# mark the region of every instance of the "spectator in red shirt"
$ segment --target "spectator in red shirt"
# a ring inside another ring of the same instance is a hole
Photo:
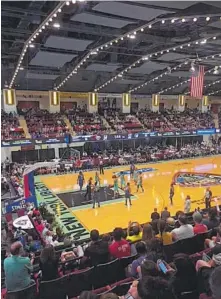
[[[208,231],[208,230],[207,226],[202,223],[202,216],[199,212],[195,212],[193,215],[193,219],[195,223],[195,225],[193,229],[195,235],[198,234],[203,233]]]
[[[123,238],[124,233],[122,228],[115,228],[113,232],[114,241],[113,242],[109,247],[109,251],[112,257],[116,258],[120,258],[129,256],[131,255],[131,251],[130,244],[124,239]]]
[[[37,219],[37,222],[36,220],[35,224],[36,229],[41,235],[45,227],[41,219]]]

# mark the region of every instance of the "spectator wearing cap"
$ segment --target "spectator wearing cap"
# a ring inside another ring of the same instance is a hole
[[[141,240],[142,238],[142,228],[139,223],[135,222],[136,223],[132,223],[131,220],[128,224],[127,235],[127,241],[132,242],[136,242]],[[132,236],[131,234],[132,231]]]
[[[25,288],[35,282],[31,279],[31,278],[30,274],[32,270],[32,265],[34,260],[32,257],[31,261],[28,257],[22,257],[23,250],[23,246],[22,243],[17,241],[12,244],[10,249],[11,255],[4,260],[5,279],[7,291],[15,292]]]
[[[109,251],[112,257],[115,258],[119,258],[126,257],[131,255],[131,249],[129,243],[124,239],[123,238],[124,233],[122,228],[115,228],[113,232],[113,237],[114,239],[112,243],[109,247]]]
[[[180,226],[179,228],[175,228],[172,232],[172,236],[173,240],[177,241],[183,239],[190,238],[194,236],[194,233],[192,225],[188,224],[187,225],[187,220],[186,216],[181,214],[178,218],[178,223],[179,221]]]
[[[195,235],[198,234],[202,233],[207,232],[208,228],[207,230],[207,226],[202,223],[202,216],[199,212],[195,212],[193,215],[193,220],[195,224],[193,228],[194,233]]]

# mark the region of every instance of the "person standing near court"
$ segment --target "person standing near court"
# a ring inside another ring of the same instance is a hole
[[[130,170],[130,178],[132,179],[134,175],[135,167],[134,163],[132,162],[131,161]]]
[[[103,174],[104,176],[104,169],[103,162],[103,158],[101,157],[100,161],[99,159],[99,164],[100,174]]]
[[[98,204],[98,208],[100,208],[100,204],[99,191],[99,187],[97,182],[95,182],[94,186],[92,187],[92,191],[93,207],[94,210],[96,203]]]
[[[205,205],[206,209],[210,209],[211,207],[212,192],[211,191],[209,187],[206,189],[205,198]]]
[[[173,205],[174,190],[174,184],[173,182],[170,186],[170,192],[169,196],[171,205]]]
[[[140,187],[142,190],[142,192],[144,192],[143,183],[143,179],[141,171],[138,175],[137,184],[137,193]]]
[[[127,201],[129,201],[130,207],[132,205],[131,200],[131,192],[130,183],[128,182],[125,188],[125,204],[127,207]]]
[[[98,172],[96,172],[95,175],[95,184],[96,182],[99,187],[100,187],[100,178]]]
[[[77,184],[79,185],[80,189],[80,191],[82,191],[83,185],[85,181],[84,176],[82,172],[83,171],[80,171],[77,179]]]
[[[126,186],[125,177],[123,172],[121,172],[120,175],[121,189],[124,189]]]
[[[184,213],[189,213],[191,209],[191,200],[189,195],[187,195],[184,206]]]
[[[90,178],[87,185],[86,194],[84,196],[86,200],[87,197],[89,202],[90,201],[91,203],[92,199],[92,178]]]

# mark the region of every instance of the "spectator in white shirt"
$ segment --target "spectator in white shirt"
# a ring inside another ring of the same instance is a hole
[[[177,241],[183,239],[190,238],[194,236],[194,233],[192,225],[188,224],[187,223],[187,219],[185,215],[180,215],[178,218],[178,219],[180,226],[179,228],[176,228],[172,230],[172,236],[173,240]]]

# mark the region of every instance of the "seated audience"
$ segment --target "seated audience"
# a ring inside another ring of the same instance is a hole
[[[127,240],[131,242],[136,242],[141,240],[142,238],[142,228],[139,223],[135,222],[133,223],[130,221],[128,225],[127,234]],[[132,232],[132,236],[131,234]]]
[[[220,225],[217,230],[217,234],[214,238],[213,236],[212,239],[206,239],[205,242],[206,247],[211,248],[215,247],[218,243],[218,245],[221,244],[221,225]]]
[[[213,229],[219,226],[220,222],[220,220],[217,215],[217,211],[216,207],[214,207],[210,209],[208,214],[208,218],[203,220],[202,223],[206,225],[208,229],[208,230]]]
[[[142,242],[143,240],[146,244],[147,248],[149,248],[149,245],[152,240],[154,237],[154,233],[151,225],[147,223],[148,224],[144,224],[143,229]]]
[[[146,245],[143,241],[136,243],[136,245],[135,245],[138,256],[132,263],[131,267],[131,271],[130,272],[133,277],[137,277],[138,275],[138,267],[141,266],[142,262],[146,259],[147,255],[146,257],[147,252]]]
[[[51,245],[46,245],[46,246],[42,251],[40,257],[40,261],[39,265],[42,272],[42,279],[43,281],[47,281],[52,280],[58,278],[58,262],[59,262],[58,258],[56,258],[54,247]]]
[[[119,258],[126,257],[131,255],[131,249],[129,243],[124,239],[123,238],[124,233],[122,228],[115,228],[113,232],[113,237],[114,239],[111,245],[109,245],[109,251],[112,257],[115,258]]]
[[[10,251],[11,255],[7,257],[4,261],[5,280],[7,291],[12,291],[12,292],[21,290],[25,288],[34,283],[31,279],[32,264],[34,260],[32,257],[31,261],[28,257],[22,257],[23,251],[23,247],[22,243],[17,241],[12,244],[11,247]]]
[[[162,219],[158,221],[158,224],[159,234],[156,235],[156,237],[160,238],[162,240],[163,244],[163,245],[167,245],[172,244],[173,240],[172,239],[172,233],[167,230],[167,225],[165,220]]]
[[[212,272],[209,280],[211,292],[212,292],[212,298],[215,299],[221,299],[221,285],[220,281],[221,275],[221,266],[219,266],[215,268],[213,272]]]
[[[194,236],[194,233],[192,225],[188,224],[187,223],[187,219],[185,215],[181,215],[178,217],[178,221],[180,225],[180,227],[179,228],[175,228],[172,232],[172,236],[173,240],[177,241],[183,239],[190,238]]]
[[[147,276],[142,278],[139,282],[137,286],[138,295],[140,299],[174,299],[174,296],[167,280],[161,277],[157,277]]]
[[[195,212],[193,215],[193,219],[195,224],[193,228],[194,233],[195,235],[198,234],[202,233],[207,232],[208,228],[207,230],[207,226],[202,223],[202,216],[199,212]]]
[[[101,240],[99,234],[98,230],[92,230],[90,233],[91,242],[90,242],[89,246],[85,249],[84,256],[87,258],[90,265],[90,266],[94,266],[100,264],[107,263],[109,260],[109,253],[108,242]]]
[[[184,292],[188,292],[195,291],[197,287],[197,277],[195,267],[189,256],[185,254],[180,253],[175,255],[173,260],[173,264],[172,267],[174,266],[175,271],[172,278],[172,287],[174,292],[177,297],[177,298],[181,298],[181,294]]]

